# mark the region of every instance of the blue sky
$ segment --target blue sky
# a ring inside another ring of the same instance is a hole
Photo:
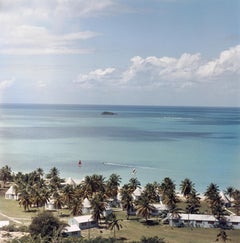
[[[240,0],[234,0],[133,0],[129,1],[119,0],[40,0],[0,0],[0,103],[50,103],[83,104],[168,105],[228,106],[240,106]]]

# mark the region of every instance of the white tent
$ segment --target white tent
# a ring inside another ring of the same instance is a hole
[[[136,188],[132,195],[134,200],[138,200],[141,195],[143,191],[141,188]]]
[[[68,185],[73,185],[71,186],[76,187],[76,183],[70,176],[66,181],[67,186]]]
[[[18,200],[18,195],[19,197],[18,193],[16,196],[16,192],[12,184],[9,189],[6,191],[5,195],[5,199]]]
[[[90,201],[86,198],[84,199],[82,205],[83,203],[83,210],[82,208],[83,214],[89,214],[90,213],[91,205]]]

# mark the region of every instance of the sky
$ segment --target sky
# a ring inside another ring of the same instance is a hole
[[[93,0],[0,0],[0,103],[31,103],[54,104],[105,104],[120,105],[219,106],[240,106],[240,0],[234,0]]]

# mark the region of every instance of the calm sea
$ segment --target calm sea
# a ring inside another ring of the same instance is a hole
[[[0,105],[0,166],[9,165],[15,171],[29,172],[39,167],[43,168],[46,173],[54,166],[58,168],[62,177],[72,177],[80,181],[84,176],[95,173],[102,174],[107,177],[112,173],[118,173],[122,178],[122,183],[126,183],[131,177],[136,176],[140,181],[142,185],[155,181],[161,182],[163,178],[167,176],[173,179],[179,188],[179,183],[186,177],[190,178],[195,184],[197,190],[203,192],[211,182],[217,183],[222,190],[231,185],[240,189],[240,108],[164,107],[136,106],[109,106],[87,105]],[[102,115],[102,111],[110,111],[116,113],[115,115]],[[82,160],[82,167],[78,166],[78,160]],[[131,171],[135,168],[137,172],[133,175]]]

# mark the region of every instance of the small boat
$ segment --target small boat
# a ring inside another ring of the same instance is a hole
[[[80,159],[78,162],[78,166],[82,166],[82,161]]]

